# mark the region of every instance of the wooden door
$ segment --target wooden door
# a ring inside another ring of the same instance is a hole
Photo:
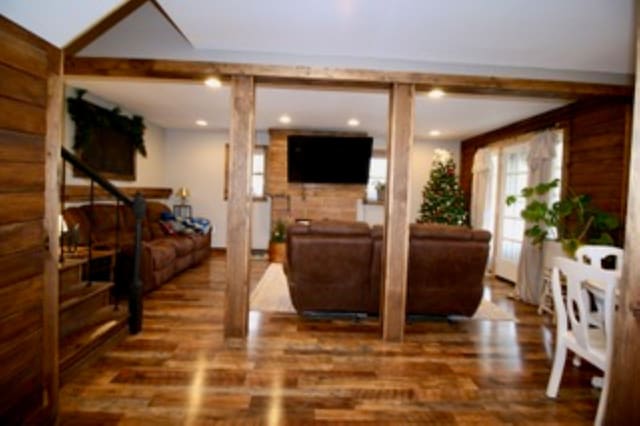
[[[57,360],[56,307],[57,303],[56,230],[57,159],[59,155],[59,126],[62,97],[59,50],[0,16],[0,283],[0,424],[12,424],[24,422],[46,423],[48,418],[55,415],[57,400]],[[54,238],[48,246],[49,231]]]

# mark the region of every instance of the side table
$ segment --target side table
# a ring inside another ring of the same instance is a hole
[[[173,205],[173,214],[176,216],[190,218],[192,217],[192,207],[191,205],[183,204],[175,204],[177,205]]]

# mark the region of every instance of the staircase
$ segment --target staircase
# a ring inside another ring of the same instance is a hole
[[[63,162],[60,190],[61,214],[64,210],[66,181],[66,165],[68,164],[89,179],[89,203],[93,210],[96,187],[114,198],[116,210],[122,205],[131,209],[135,218],[135,233],[130,277],[118,277],[121,295],[127,298],[126,303],[120,303],[114,293],[114,275],[116,258],[121,254],[118,220],[120,216],[116,214],[116,239],[113,247],[95,244],[92,233],[95,225],[93,215],[87,227],[88,235],[86,246],[78,246],[78,241],[65,247],[63,243],[65,236],[61,234],[60,255],[58,267],[59,279],[59,364],[60,381],[63,385],[83,365],[93,360],[129,334],[139,333],[142,329],[142,284],[139,277],[142,237],[142,221],[145,216],[145,202],[140,192],[131,198],[65,148],[61,148]]]
[[[108,259],[112,270],[115,251],[93,254],[91,261],[86,255],[80,254],[69,256],[59,265],[59,343],[60,377],[62,385],[83,365],[91,361],[125,337],[128,333],[127,327],[129,314],[126,304],[118,303],[111,294],[114,286],[111,276],[109,281],[98,281],[90,280],[92,274],[90,263]]]

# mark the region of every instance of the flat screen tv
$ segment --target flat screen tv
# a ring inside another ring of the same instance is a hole
[[[298,183],[363,184],[368,182],[369,166],[372,150],[373,139],[369,137],[340,137],[324,136],[292,135],[288,138],[288,181]]]

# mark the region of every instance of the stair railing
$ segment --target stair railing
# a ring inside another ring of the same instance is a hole
[[[118,254],[120,241],[119,234],[120,229],[119,209],[120,203],[133,211],[135,219],[135,233],[132,276],[128,290],[129,320],[129,329],[131,334],[136,334],[141,331],[142,327],[143,306],[142,301],[142,284],[140,278],[142,235],[142,222],[145,216],[146,208],[146,203],[142,195],[138,192],[132,199],[94,170],[66,148],[62,147],[61,152],[63,160],[61,190],[61,208],[64,212],[66,180],[66,163],[83,173],[90,181],[90,203],[91,215],[89,223],[89,233],[87,245],[88,255],[87,274],[91,285],[91,268],[93,256],[93,239],[94,217],[93,212],[95,197],[95,183],[116,199],[116,222],[115,249]],[[63,245],[61,240],[60,262],[64,262],[64,254]]]

